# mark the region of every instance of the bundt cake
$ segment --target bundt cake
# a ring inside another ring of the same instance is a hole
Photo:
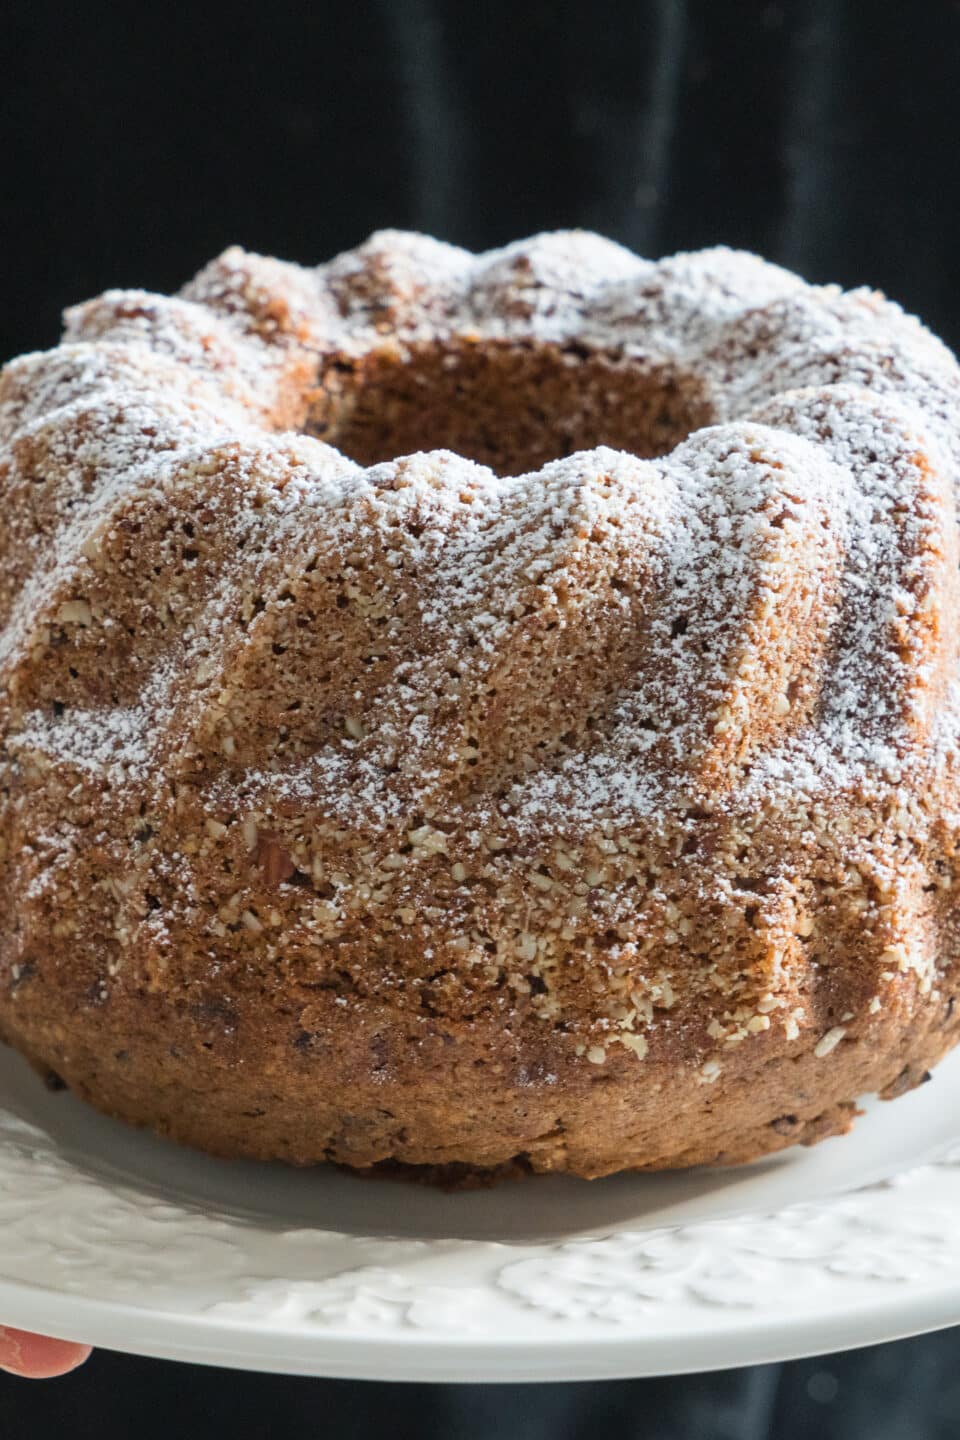
[[[740,1161],[848,1129],[866,1092],[893,1097],[919,1082],[960,1034],[957,465],[960,452],[960,370],[940,341],[876,291],[815,287],[762,259],[721,248],[649,262],[588,233],[547,234],[479,256],[415,234],[384,232],[316,270],[229,250],[174,297],[114,290],[67,312],[63,343],[9,363],[0,381],[0,452],[5,522],[0,538],[0,1035],[95,1106],[215,1154],[469,1174],[518,1167],[583,1175]]]

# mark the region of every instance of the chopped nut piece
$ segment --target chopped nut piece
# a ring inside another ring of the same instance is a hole
[[[814,1048],[814,1055],[818,1058],[822,1058],[829,1054],[840,1042],[846,1034],[845,1028],[841,1026],[835,1026],[826,1032]]]
[[[642,1059],[646,1056],[648,1049],[648,1042],[644,1036],[626,1033],[615,1037],[619,1042],[634,1052],[638,1059]]]
[[[409,843],[417,849],[430,853],[446,852],[448,837],[441,831],[435,829],[429,825],[424,825],[414,830],[409,831],[407,835]]]
[[[263,874],[264,883],[269,887],[276,887],[290,879],[297,871],[289,852],[276,836],[266,833],[260,836],[256,854],[256,862]]]
[[[72,623],[87,627],[91,626],[93,622],[92,608],[86,599],[75,599],[61,603],[57,611],[56,616],[57,622],[61,624]]]
[[[910,954],[906,945],[902,942],[898,942],[884,949],[881,955],[881,960],[896,965],[899,971],[904,972],[911,967]]]

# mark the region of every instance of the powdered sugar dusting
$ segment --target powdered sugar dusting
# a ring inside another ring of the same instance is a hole
[[[890,650],[888,631],[921,583],[939,595],[943,578],[924,573],[946,525],[941,495],[915,505],[917,476],[903,432],[876,401],[856,398],[847,382],[901,390],[933,441],[953,447],[957,376],[953,359],[920,327],[871,293],[815,289],[753,257],[720,248],[653,264],[595,236],[574,232],[542,236],[478,257],[424,237],[382,231],[361,248],[312,273],[230,251],[174,300],[137,291],[111,292],[68,313],[67,344],[47,356],[26,357],[8,370],[1,432],[14,447],[45,445],[45,464],[57,477],[51,520],[56,550],[39,549],[2,635],[3,655],[13,657],[48,596],[82,588],[83,550],[135,481],[141,488],[182,459],[187,446],[214,451],[231,439],[266,458],[263,434],[299,346],[363,347],[386,313],[397,335],[480,331],[528,336],[541,343],[575,334],[583,343],[669,357],[701,368],[722,414],[753,413],[822,447],[833,463],[819,487],[842,537],[849,628],[831,663],[817,727],[808,738],[821,773],[843,759],[864,769],[892,761],[903,705],[917,707],[934,657]],[[750,545],[736,515],[753,511],[763,473],[749,457],[713,476],[709,457],[730,444],[722,427],[715,442],[692,441],[663,464],[633,467],[643,496],[636,543],[645,549],[661,607],[652,615],[648,682],[621,702],[610,743],[631,748],[633,774],[618,773],[615,796],[646,807],[652,782],[640,758],[668,731],[672,765],[688,751],[695,720],[681,715],[690,695],[693,651],[668,635],[673,619],[661,600],[684,573],[697,579],[693,608],[701,630],[712,603],[735,629],[756,578],[743,562]],[[623,457],[600,452],[509,483],[470,473],[479,497],[469,524],[459,513],[420,605],[425,627],[447,626],[453,648],[467,620],[482,654],[495,654],[506,639],[502,616],[511,584],[543,584],[556,561],[552,539],[598,522],[586,500],[600,493],[576,478],[630,468]],[[408,469],[403,480],[417,506],[464,483],[454,457],[437,458],[438,477]],[[601,752],[587,761],[595,778],[579,788],[585,817],[616,798],[596,779],[605,766]],[[864,682],[882,656],[905,675],[899,686],[867,687]],[[792,390],[823,375],[829,386],[762,407],[761,396]],[[430,731],[400,705],[397,722],[416,746]],[[715,654],[715,679],[699,689],[718,697],[729,676]],[[824,467],[810,450],[798,467],[801,482]],[[638,730],[629,716],[654,708],[658,727]],[[546,794],[561,781],[545,774]]]

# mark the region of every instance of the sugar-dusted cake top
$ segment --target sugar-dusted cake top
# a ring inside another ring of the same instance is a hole
[[[954,702],[955,525],[952,485],[959,372],[951,355],[917,323],[876,293],[813,287],[756,257],[719,248],[653,263],[583,232],[544,235],[479,256],[419,235],[387,231],[314,271],[229,249],[174,298],[114,291],[69,312],[62,346],[15,362],[4,372],[0,433],[11,474],[1,649],[20,740],[151,769],[157,745],[214,744],[206,682],[230,690],[243,713],[245,765],[320,795],[337,810],[375,805],[399,813],[413,789],[474,804],[504,785],[538,825],[657,810],[679,778],[683,789],[894,779],[911,748],[928,744]],[[319,650],[282,652],[293,689],[311,692],[279,739],[274,711],[260,724],[246,677],[255,670],[265,698],[274,683],[261,651],[284,620],[281,555],[315,567],[291,580],[319,604],[317,556],[339,567],[346,553],[375,575],[384,630],[374,658],[339,653],[326,681]],[[579,431],[593,443],[536,471],[500,478],[465,457],[528,425],[541,381],[548,398],[540,421],[546,449],[580,406]],[[388,453],[396,437],[445,448],[367,471],[336,449],[340,431],[362,452],[372,429]],[[142,537],[135,566],[116,549],[125,525]],[[651,444],[650,400],[671,412]],[[357,670],[358,700],[342,679]]]

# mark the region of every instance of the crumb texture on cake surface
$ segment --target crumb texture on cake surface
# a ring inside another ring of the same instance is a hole
[[[0,540],[0,1035],[98,1107],[210,1151],[452,1177],[559,1169],[581,1174],[740,1161],[850,1128],[860,1095],[910,1089],[957,1039],[958,547],[956,512],[960,370],[942,343],[879,293],[812,285],[754,256],[719,248],[651,262],[585,232],[547,234],[478,256],[423,236],[390,231],[314,270],[229,249],[174,297],[118,289],[69,310],[60,346],[11,361],[0,377],[0,458],[6,522]]]

